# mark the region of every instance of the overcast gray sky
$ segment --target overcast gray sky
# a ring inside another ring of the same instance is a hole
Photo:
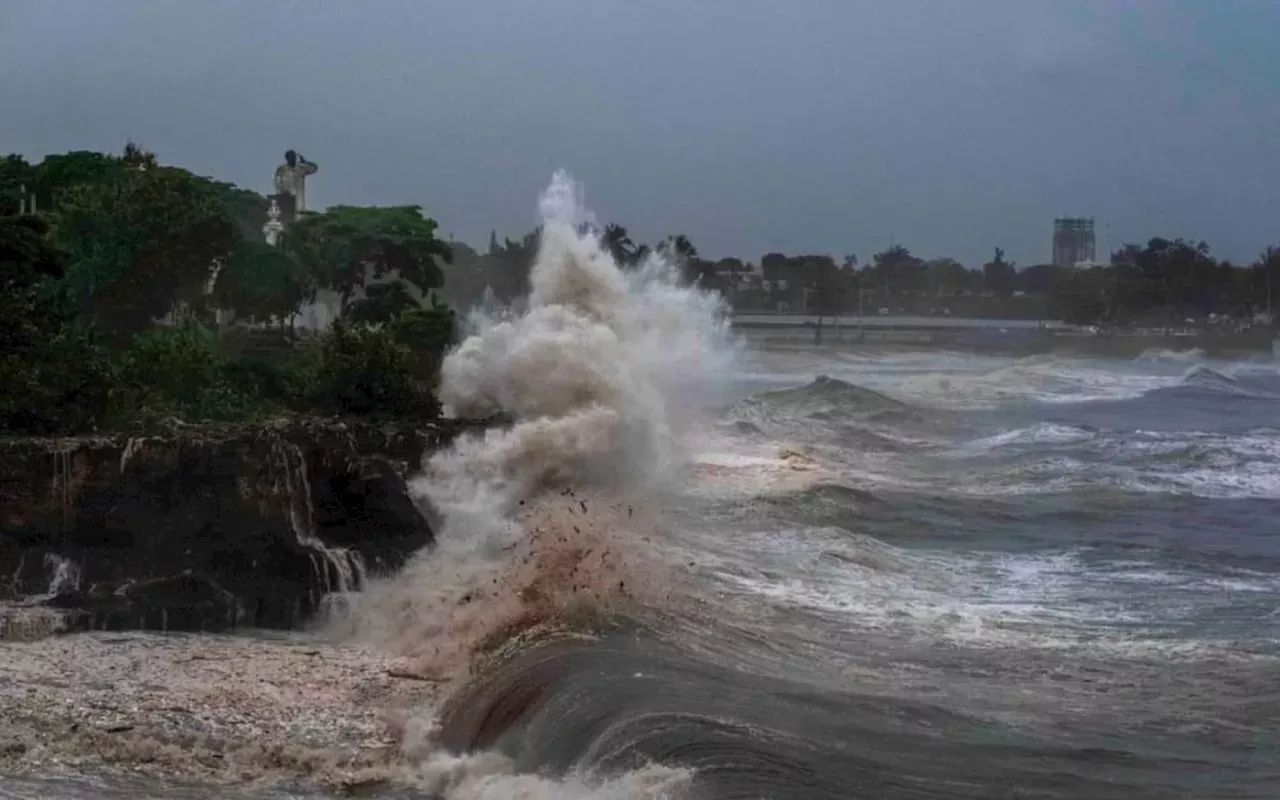
[[[1044,0],[373,0],[325,3],[248,0],[0,0],[0,149],[30,156],[81,148],[118,150],[131,137],[169,161],[264,192],[284,149],[294,147],[322,167],[308,187],[311,205],[418,203],[460,239],[483,245],[491,228],[514,237],[535,224],[536,195],[558,166],[583,182],[598,218],[623,222],[641,240],[684,231],[706,255],[755,258],[769,250],[871,254],[895,239],[925,257],[948,255],[979,265],[997,244],[1023,265],[1048,260],[1054,215],[1094,215],[1105,225],[1098,249],[1155,235],[1203,237],[1221,254],[1242,261],[1280,238],[1280,0]]]

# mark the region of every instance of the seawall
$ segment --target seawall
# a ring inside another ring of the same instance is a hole
[[[1272,353],[1276,332],[1262,325],[1241,330],[1213,329],[1167,333],[1160,331],[1128,331],[1100,334],[1055,322],[1042,325],[1034,320],[1003,320],[932,317],[910,317],[824,318],[820,327],[816,315],[736,315],[731,319],[734,329],[750,341],[766,346],[823,345],[871,348],[878,347],[957,350],[1016,355],[1055,353],[1086,356],[1132,358],[1151,350],[1203,350],[1208,356],[1243,357]]]

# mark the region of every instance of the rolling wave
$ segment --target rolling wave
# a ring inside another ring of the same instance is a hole
[[[1188,370],[1177,386],[1155,391],[1167,395],[1177,393],[1179,389],[1193,389],[1207,394],[1226,395],[1257,399],[1272,400],[1280,399],[1280,376],[1269,372],[1260,372],[1231,375],[1203,365],[1198,365]]]
[[[458,413],[506,413],[511,424],[431,457],[413,490],[444,519],[437,547],[416,556],[402,573],[372,584],[341,631],[399,653],[445,689],[439,700],[406,712],[397,725],[407,784],[440,798],[989,798],[1009,789],[1037,799],[1188,797],[1205,769],[1253,792],[1263,785],[1234,760],[1259,727],[1221,704],[1261,691],[1254,631],[1242,623],[1257,603],[1205,603],[1213,618],[1157,616],[1163,600],[1207,597],[1208,583],[1142,582],[1151,565],[1109,572],[1088,563],[1089,542],[1052,540],[1051,533],[1141,504],[1102,479],[1126,468],[1143,479],[1264,462],[1265,433],[1246,454],[1230,436],[1189,443],[1077,419],[975,413],[1013,398],[1084,407],[1089,399],[1139,403],[1163,386],[1226,394],[1250,379],[1223,373],[1136,374],[1040,356],[966,375],[894,375],[891,386],[827,376],[719,406],[737,355],[715,298],[677,283],[672,266],[655,259],[636,273],[622,272],[595,239],[573,183],[559,175],[543,198],[544,228],[527,309],[486,321],[445,360],[441,396]],[[1158,698],[1144,688],[1179,658],[1188,665]],[[1214,747],[1187,750],[1186,725],[1210,732]],[[709,433],[697,423],[708,405],[723,411]],[[1077,490],[1114,500],[1084,509]],[[869,371],[871,361],[854,359],[843,366]]]
[[[1026,428],[1015,429],[964,444],[942,456],[947,463],[979,459],[956,488],[981,494],[1060,494],[1105,489],[1138,494],[1181,494],[1190,496],[1226,498],[1280,498],[1280,431],[1264,428],[1237,433],[1178,431],[1107,431],[1043,423]]]
[[[858,386],[820,374],[810,383],[802,386],[766,391],[738,401],[724,413],[727,419],[751,421],[759,420],[812,420],[829,423],[866,422],[894,425],[906,425],[927,420],[930,416],[926,411],[877,391]]]
[[[442,721],[443,739],[458,750],[497,749],[509,753],[518,769],[556,774],[640,774],[652,764],[680,765],[689,777],[684,792],[667,795],[715,800],[746,800],[763,797],[845,799],[853,797],[946,798],[990,798],[999,786],[1017,786],[1020,794],[1043,798],[1160,798],[1180,795],[1203,766],[1179,761],[1149,744],[1141,749],[1118,749],[1099,739],[1034,736],[976,714],[959,713],[926,700],[912,700],[730,670],[688,654],[672,643],[632,630],[576,639],[558,637],[527,642],[460,694]]]
[[[777,407],[788,408],[799,414],[874,414],[886,411],[893,412],[902,412],[914,409],[908,404],[884,394],[820,374],[809,384],[799,387],[769,391],[757,396],[758,401],[769,403]]]
[[[847,451],[855,453],[893,452],[933,446],[959,423],[951,412],[916,406],[887,394],[820,374],[811,382],[802,386],[766,391],[741,399],[723,411],[720,418],[722,425],[732,433],[762,439],[801,442],[822,447],[834,444]]]

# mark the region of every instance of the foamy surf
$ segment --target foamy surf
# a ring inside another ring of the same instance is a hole
[[[591,631],[601,620],[642,598],[649,605],[660,601],[661,587],[649,577],[645,530],[654,526],[649,498],[677,475],[690,454],[685,443],[699,409],[726,380],[735,352],[718,297],[680,284],[676,265],[652,255],[637,271],[624,272],[598,243],[578,186],[561,171],[541,197],[542,234],[530,277],[531,292],[523,311],[472,315],[474,332],[443,361],[440,396],[448,411],[460,415],[505,414],[512,424],[461,440],[451,449],[433,456],[410,488],[443,519],[437,546],[416,556],[398,576],[372,584],[344,631],[412,658],[420,675],[449,685],[444,704],[415,710],[398,725],[414,765],[404,776],[410,783],[448,798],[530,797],[665,798],[685,773],[650,766],[621,776],[573,772],[562,781],[515,773],[508,760],[494,752],[450,752],[436,737],[441,709],[513,641],[534,631]]]

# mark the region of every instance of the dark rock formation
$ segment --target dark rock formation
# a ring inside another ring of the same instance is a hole
[[[33,598],[65,610],[70,628],[217,630],[239,627],[297,627],[313,614],[327,594],[361,589],[368,574],[396,569],[409,554],[432,541],[429,509],[416,509],[404,479],[429,454],[477,423],[447,421],[410,426],[312,420],[244,426],[192,427],[161,436],[0,439],[0,599]]]

